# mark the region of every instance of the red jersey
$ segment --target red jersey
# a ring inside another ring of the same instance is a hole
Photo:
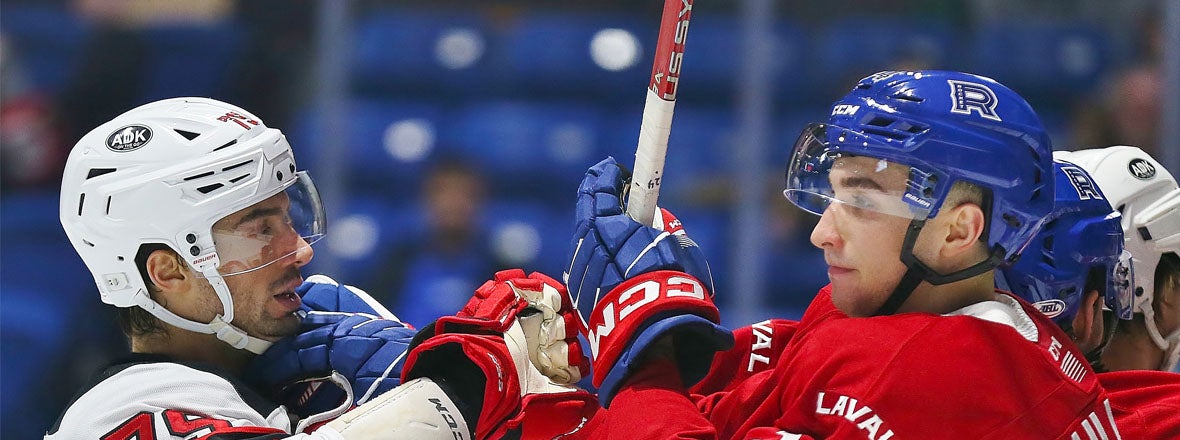
[[[1006,294],[998,294],[996,300],[974,305],[949,316],[915,313],[869,318],[848,318],[831,304],[829,287],[822,290],[798,326],[797,332],[773,367],[730,385],[727,390],[696,397],[657,381],[644,382],[641,373],[627,383],[628,392],[620,392],[604,418],[627,427],[646,422],[648,438],[851,438],[855,439],[936,438],[1118,438],[1110,403],[1084,358],[1058,327],[1026,304]],[[614,413],[616,405],[633,409],[646,404],[646,411],[630,416]],[[647,400],[643,393],[660,394],[660,399]],[[696,411],[686,406],[689,402],[697,404]]]
[[[1098,379],[1108,394],[1122,439],[1180,439],[1180,374],[1168,372],[1143,370],[1098,373]]]

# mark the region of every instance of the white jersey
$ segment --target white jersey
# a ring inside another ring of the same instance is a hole
[[[240,382],[213,368],[193,364],[173,362],[160,356],[141,355],[131,362],[112,366],[101,375],[96,383],[73,401],[46,435],[45,440],[100,439],[105,440],[210,439],[229,438],[238,439],[261,438],[309,438],[304,435],[291,436],[293,423],[285,407],[266,400]]]

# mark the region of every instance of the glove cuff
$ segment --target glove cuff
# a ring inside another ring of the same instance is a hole
[[[639,275],[623,282],[599,300],[589,318],[587,337],[594,355],[593,382],[596,387],[601,387],[626,352],[629,360],[635,358],[661,334],[677,329],[682,325],[719,325],[720,317],[709,293],[698,279],[680,271],[656,271]],[[728,343],[732,346],[732,334],[718,326],[716,332],[727,335]],[[626,365],[622,365],[622,371],[612,373],[620,379],[626,375]],[[672,318],[689,316],[697,319],[684,320]],[[653,325],[663,320],[668,320],[665,324],[658,326]],[[649,331],[654,331],[641,339],[640,336]]]
[[[451,395],[463,408],[463,414],[469,426],[474,426],[475,439],[486,438],[515,412],[519,409],[521,388],[512,356],[501,336],[447,333],[437,335],[424,341],[409,353],[403,373],[403,383],[423,376],[445,385]]]

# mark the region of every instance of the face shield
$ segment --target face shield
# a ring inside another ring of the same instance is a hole
[[[873,157],[853,155],[839,151],[841,145],[867,145],[873,141],[864,136],[836,127],[823,124],[813,124],[806,128],[796,143],[786,173],[786,188],[783,193],[792,203],[807,211],[820,215],[831,205],[838,204],[860,214],[884,214],[913,220],[928,218],[934,205],[934,185],[938,180],[936,175],[927,175],[907,165]]]
[[[1104,308],[1112,312],[1119,320],[1131,320],[1133,315],[1134,287],[1134,269],[1132,263],[1132,254],[1124,249],[1107,278],[1108,283]]]
[[[257,270],[284,259],[293,258],[296,253],[310,246],[324,236],[326,227],[324,210],[318,193],[309,175],[304,172],[298,172],[295,182],[277,194],[219,220],[213,225],[212,235],[220,263],[218,270],[222,276],[233,276]]]

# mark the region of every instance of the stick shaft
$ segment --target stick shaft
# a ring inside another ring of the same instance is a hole
[[[659,35],[656,47],[651,79],[648,86],[636,152],[636,158],[631,186],[628,193],[627,214],[642,224],[651,225],[653,221],[662,178],[676,96],[678,89],[684,45],[692,9],[692,0],[665,0]]]

